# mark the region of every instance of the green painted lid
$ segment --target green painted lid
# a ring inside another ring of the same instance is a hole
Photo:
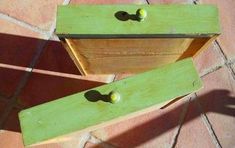
[[[191,57],[162,67],[157,69],[118,81],[88,90],[70,95],[56,100],[21,111],[19,115],[20,124],[24,142],[26,146],[42,142],[51,139],[75,132],[82,131],[92,131],[103,125],[107,125],[121,120],[142,114],[151,108],[156,109],[165,103],[169,103],[172,99],[180,97],[199,90],[202,86],[202,82],[196,70]],[[119,101],[110,103],[105,99],[105,95],[111,94],[110,93],[120,97]]]
[[[168,37],[169,35],[172,37],[193,36],[211,36],[220,33],[219,21],[218,16],[218,10],[216,6],[210,5],[69,5],[65,6],[58,6],[56,32],[58,36],[63,37],[90,38],[131,37]],[[143,20],[138,18],[137,11],[139,9],[143,9],[146,13]]]

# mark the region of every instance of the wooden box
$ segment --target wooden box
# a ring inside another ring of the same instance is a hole
[[[166,64],[174,62],[187,57],[194,57],[208,45],[220,32],[218,16],[218,11],[216,7],[212,5],[67,5],[67,6],[58,6],[56,33],[63,42],[68,52],[81,73],[85,75],[90,74],[102,74],[125,73],[140,73],[160,66]],[[145,14],[144,19],[140,20],[141,17],[137,11],[139,9],[143,10]]]

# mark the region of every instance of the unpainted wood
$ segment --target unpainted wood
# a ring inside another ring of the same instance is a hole
[[[79,71],[82,75],[86,75],[89,73],[85,73],[87,72],[83,69],[85,69],[84,64],[86,61],[80,61],[83,59],[80,55],[78,49],[75,50],[73,46],[72,46],[68,40],[66,43],[66,38],[65,40],[61,40],[61,42],[65,48],[71,58],[75,64]]]
[[[80,70],[82,74],[86,75],[88,74],[87,71],[88,65],[88,61],[87,61],[85,56],[81,54],[81,52],[79,48],[75,48],[77,47],[76,44],[75,44],[68,39],[65,39],[69,47],[70,47],[71,55],[73,55],[74,59],[76,59],[76,63],[78,63],[75,65],[79,65],[76,67],[80,67],[78,69]]]
[[[84,65],[85,69],[83,69],[86,74],[109,74],[113,73],[117,74],[122,73],[140,73],[170,63],[189,57],[193,57],[201,51],[207,47],[205,46],[212,42],[215,37],[213,39],[204,37],[202,38],[152,38],[130,39],[67,39],[68,43],[73,45],[73,52],[78,54],[82,56],[81,65]]]

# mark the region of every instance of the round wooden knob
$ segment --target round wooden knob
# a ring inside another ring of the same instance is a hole
[[[144,9],[141,8],[137,10],[136,13],[137,17],[139,21],[143,21],[147,16],[147,11]]]
[[[110,102],[112,103],[116,103],[120,101],[121,97],[119,93],[114,91],[113,91],[109,93]]]

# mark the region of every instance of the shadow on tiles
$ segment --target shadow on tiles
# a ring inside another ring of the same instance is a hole
[[[17,99],[17,104],[11,112],[1,129],[20,132],[18,117],[18,112],[23,109],[50,101],[85,90],[104,84],[105,83],[66,77],[56,76],[38,73],[32,73],[29,78],[25,86],[22,90]],[[177,106],[168,112],[163,113],[159,116],[125,131],[118,135],[106,141],[108,143],[116,143],[120,144],[119,147],[136,147],[157,137],[165,133],[178,126],[179,122],[179,113],[186,104],[182,104]],[[24,67],[28,67],[34,56],[37,52],[37,45],[45,41],[44,40],[33,38],[4,34],[0,34],[1,41],[0,42],[0,64],[4,64]],[[59,41],[48,41],[45,46],[34,68],[44,70],[71,74],[80,76],[80,74],[64,48]],[[235,98],[231,97],[228,90],[215,90],[195,99],[202,105],[204,113],[213,112],[230,116],[234,116],[235,110],[229,106],[235,105]],[[1,68],[0,75],[2,81],[0,84],[0,90],[1,98],[5,98],[7,100],[14,92],[19,82],[15,80],[17,77],[21,78],[23,74],[28,73],[23,70],[20,73],[19,70],[5,68]],[[199,111],[192,114],[186,114],[187,118],[185,118],[184,123],[185,124],[200,116],[201,112]],[[174,104],[174,103],[162,109],[163,111]],[[190,104],[195,104],[193,100]]]
[[[7,119],[3,124],[1,128],[2,129],[20,132],[18,117],[17,115],[20,110],[44,103],[50,101],[66,96],[99,86],[105,83],[101,81],[96,81],[96,79],[90,79],[82,78],[80,73],[64,48],[60,42],[51,40],[47,41],[41,39],[26,37],[19,36],[7,34],[0,34],[0,76],[1,80],[0,87],[0,98],[6,102],[12,97],[18,86],[23,76],[28,72],[26,67],[30,67],[32,59],[33,59],[40,49],[38,49],[43,43],[47,43],[43,47],[43,49],[34,67],[35,72],[32,72],[29,77],[26,84],[22,89],[20,93],[17,97],[17,104],[11,112]],[[1,109],[0,116],[4,113],[4,109]]]
[[[162,135],[170,132],[175,127],[179,126],[180,113],[185,105],[186,104],[180,104],[168,112],[161,114],[156,118],[151,119],[144,123],[137,125],[134,123],[133,127],[114,136],[107,140],[103,143],[98,144],[92,148],[97,148],[101,146],[104,146],[108,144],[115,147],[136,147],[153,139]],[[234,117],[235,113],[235,98],[230,96],[230,92],[227,90],[215,90],[203,95],[198,97],[190,102],[185,116],[182,124],[186,124],[198,117],[203,113],[201,112],[207,113],[212,112],[220,114],[228,115],[229,116]],[[137,119],[131,120],[127,122],[135,122],[138,120],[138,116]],[[202,111],[198,107],[199,103],[202,108]],[[123,124],[127,124],[124,120]],[[160,110],[168,109],[166,108]],[[118,128],[115,124],[114,126]],[[170,104],[173,105],[175,104]]]

